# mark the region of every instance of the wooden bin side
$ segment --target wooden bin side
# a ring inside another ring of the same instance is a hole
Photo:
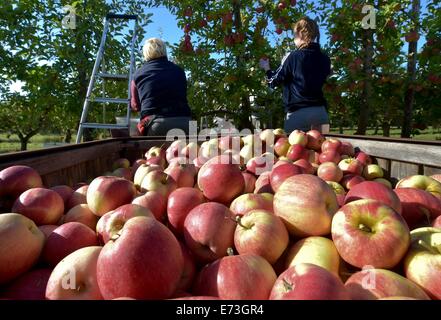
[[[374,157],[378,164],[387,172],[387,176],[394,180],[398,180],[407,176],[419,174],[430,175],[441,173],[441,142],[423,141],[404,139],[376,138],[360,136],[328,135],[328,137],[335,137],[343,141],[351,142],[356,147]]]

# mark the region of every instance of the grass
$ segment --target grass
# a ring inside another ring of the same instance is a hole
[[[63,144],[64,136],[59,134],[38,134],[32,138],[28,144],[28,150],[33,150],[51,147]],[[4,153],[20,151],[20,141],[16,135],[8,135],[3,132],[0,136],[0,154]],[[418,140],[441,141],[441,130],[439,129],[428,128],[427,130],[422,131],[417,135],[412,138]],[[400,137],[401,130],[397,128],[391,128],[391,137],[398,138]],[[366,134],[370,136],[382,136],[382,132],[380,128],[377,135],[373,134],[375,133],[374,129],[370,129]],[[357,129],[354,128],[344,128],[344,134],[353,135]],[[331,129],[331,133],[339,133],[338,127]],[[73,144],[76,134],[77,133],[73,133],[72,138],[72,142]]]

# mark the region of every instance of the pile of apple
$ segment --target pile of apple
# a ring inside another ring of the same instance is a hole
[[[349,143],[333,138],[326,139],[317,131],[295,131],[288,136],[279,128],[244,137],[230,136],[212,139],[201,144],[177,140],[167,147],[155,146],[145,152],[145,157],[130,163],[127,158],[114,161],[113,170],[80,185],[44,187],[40,174],[30,167],[18,165],[0,171],[0,204],[5,213],[0,214],[0,298],[8,299],[320,299],[441,299],[441,178],[417,175],[403,179],[394,186],[369,155],[356,149]]]

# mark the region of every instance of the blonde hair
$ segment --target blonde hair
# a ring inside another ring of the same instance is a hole
[[[146,61],[162,57],[167,57],[167,52],[165,43],[160,39],[158,38],[151,38],[146,40],[144,45],[143,48],[143,54],[144,58]]]
[[[302,17],[298,22],[294,24],[293,29],[294,33],[301,35],[302,39],[306,43],[302,46],[307,46],[316,39],[317,39],[318,42],[320,39],[320,30],[318,25],[316,21],[308,17]]]

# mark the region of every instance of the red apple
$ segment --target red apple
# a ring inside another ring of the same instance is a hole
[[[156,191],[162,194],[166,198],[168,198],[169,194],[177,188],[177,184],[175,180],[169,175],[164,172],[155,170],[148,173],[144,178],[141,185],[141,191],[144,192],[152,191]]]
[[[437,174],[430,176],[432,178],[436,180],[441,183],[441,174]]]
[[[363,199],[371,199],[379,201],[387,205],[393,209],[401,215],[402,209],[401,203],[399,198],[391,189],[380,183],[372,181],[366,181],[358,184],[352,188],[350,190],[346,196],[345,200],[345,204],[358,200]]]
[[[320,165],[317,171],[317,176],[326,181],[331,181],[338,182],[342,179],[343,175],[343,173],[339,167],[338,166],[338,165],[333,162],[325,162]]]
[[[310,162],[304,159],[300,159],[296,161],[295,160],[294,165],[295,165],[301,168],[302,168],[302,172],[306,174],[313,174],[317,171],[316,170]]]
[[[243,192],[245,185],[244,179],[238,165],[232,163],[231,157],[226,155],[221,155],[210,160],[202,166],[198,174],[198,187],[202,190],[204,195],[208,200],[222,203],[228,205],[237,196]],[[218,186],[228,186],[228,188],[221,188]]]
[[[32,168],[27,166],[20,165],[16,165],[4,169],[0,171],[0,179],[2,182],[2,187],[0,190],[0,197],[7,196],[16,199],[19,195],[28,190],[32,188],[39,188],[43,187],[43,183],[41,178],[38,172]]]
[[[81,204],[76,206],[71,209],[63,216],[62,221],[63,223],[74,222],[78,222],[82,223],[90,228],[95,231],[98,218],[89,208],[87,204]]]
[[[65,211],[66,212],[72,208],[80,204],[87,204],[87,192],[89,185],[84,185],[74,189],[75,190],[69,198],[66,204]]]
[[[429,300],[429,298],[425,292],[417,284],[396,273],[389,270],[381,269],[371,269],[369,268],[362,271],[357,272],[351,275],[350,278],[346,281],[345,285],[350,295],[352,300],[375,300],[383,298],[398,296],[412,298],[420,300]]]
[[[209,202],[198,205],[189,212],[184,222],[184,236],[187,247],[191,250],[197,260],[204,263],[211,262],[224,256],[227,254],[227,249],[233,245],[234,239],[234,232],[236,225],[234,218],[234,214],[225,206],[219,203],[213,202]]]
[[[350,190],[357,185],[365,181],[366,180],[362,177],[358,175],[352,174],[344,174],[342,179],[341,179],[340,183],[346,190]]]
[[[363,177],[367,179],[368,180],[373,180],[378,178],[382,178],[384,174],[383,170],[379,165],[375,164],[369,164],[364,167],[363,173]]]
[[[167,174],[173,178],[176,182],[177,188],[188,187],[193,187],[195,181],[195,177],[197,173],[194,164],[173,164],[175,165],[170,165],[163,171]]]
[[[255,185],[257,180],[256,176],[250,173],[246,172],[242,172],[245,184],[244,191],[242,192],[247,193],[253,193],[255,189]]]
[[[39,228],[41,232],[43,232],[45,238],[45,242],[49,236],[55,229],[59,227],[59,225],[40,225],[42,226],[38,226],[38,230]]]
[[[161,166],[157,165],[141,164],[136,171],[134,175],[134,180],[133,180],[135,187],[139,190],[141,190],[141,185],[143,181],[143,180],[148,173],[152,171],[162,171],[162,170]]]
[[[258,176],[265,172],[270,171],[272,170],[274,163],[274,154],[268,153],[266,153],[262,155],[257,157],[251,158],[246,164],[247,171],[252,173]]]
[[[162,171],[166,166],[167,160],[162,157],[158,156],[156,157],[152,157],[147,160],[146,161],[146,165],[157,166],[159,166]],[[170,161],[172,160],[171,158]]]
[[[330,150],[329,150],[322,152],[319,156],[319,163],[322,164],[326,162],[332,162],[338,164],[341,162],[339,161],[343,161],[345,160],[341,160],[341,158],[340,154],[336,151]]]
[[[190,211],[197,206],[204,203],[205,199],[201,191],[194,188],[181,188],[176,190],[171,193],[168,199],[167,206],[167,215],[171,230],[178,235],[183,235],[184,229],[184,223],[187,216]]]
[[[118,234],[104,246],[98,258],[97,265],[97,280],[100,291],[105,299],[112,299],[120,297],[130,297],[136,299],[165,299],[171,297],[176,290],[183,272],[184,262],[180,245],[169,229],[155,219],[146,217],[135,217],[128,220]]]
[[[370,199],[364,199],[351,202],[342,207],[335,215],[332,222],[332,238],[337,249],[341,257],[347,262],[354,266],[361,268],[368,265],[377,268],[392,268],[397,265],[404,256],[409,246],[410,240],[409,229],[402,216],[390,207],[381,202]]]
[[[255,185],[254,193],[269,193],[273,194],[274,192],[271,186],[271,182],[270,178],[271,172],[266,172],[262,174],[257,178]]]
[[[370,156],[369,155],[365,153],[360,151],[361,152],[356,153],[355,155],[355,159],[361,162],[362,165],[365,166],[371,164],[372,164],[372,160]]]
[[[286,156],[289,149],[291,145],[290,144],[288,138],[284,137],[281,137],[275,142],[274,149],[275,154],[280,157],[282,156]]]
[[[0,214],[0,284],[7,283],[27,271],[37,262],[44,245],[45,238],[43,233],[39,230],[33,221],[22,215],[13,213]]]
[[[333,151],[339,153],[342,146],[342,142],[338,139],[334,138],[328,138],[322,143],[321,150],[323,152],[329,151]]]
[[[131,179],[133,182],[134,176],[137,170],[141,165],[146,164],[146,160],[144,159],[138,159],[134,161],[131,167],[132,174],[132,178]]]
[[[4,292],[0,295],[4,298],[15,300],[45,300],[46,286],[53,269],[49,269],[36,269],[28,272],[22,275],[7,286],[3,291]]]
[[[228,150],[240,150],[242,143],[241,138],[237,136],[232,137],[234,136],[227,135],[229,136],[221,136],[223,137],[219,138],[218,143],[219,148],[222,152]]]
[[[182,149],[186,147],[187,143],[183,140],[175,140],[166,150],[166,158],[169,163],[173,158],[179,157],[182,153]]]
[[[103,216],[102,223],[97,231],[99,237],[101,241],[105,244],[113,238],[118,236],[118,234],[128,220],[138,216],[142,216],[151,218],[155,218],[151,211],[144,207],[134,204],[127,204],[107,213]]]
[[[325,269],[317,265],[306,263],[302,263],[293,266],[284,271],[277,279],[271,292],[269,299],[272,300],[350,300],[349,295],[341,280],[336,275]]]
[[[66,185],[60,185],[52,187],[50,189],[58,193],[63,200],[64,204],[65,210],[66,211],[67,204],[70,198],[74,192],[74,190],[70,187]]]
[[[289,136],[289,144],[292,145],[297,145],[295,144],[301,145],[306,147],[306,146],[308,142],[308,137],[305,132],[304,132],[300,130],[294,130]]]
[[[289,239],[289,235],[283,222],[276,216],[272,212],[260,209],[250,211],[241,216],[237,216],[236,219],[238,223],[234,236],[234,245],[239,254],[254,254],[262,257],[267,260],[270,264],[274,264],[280,257],[288,245]]]
[[[195,142],[190,142],[183,148],[181,152],[181,156],[185,157],[185,158],[189,159],[189,163],[192,163],[193,160],[197,158],[199,151],[199,145]]]
[[[146,160],[148,160],[154,157],[161,157],[165,159],[166,157],[166,149],[163,144],[162,146],[154,146],[149,149],[145,154],[144,157],[145,155]]]
[[[164,221],[167,209],[167,198],[163,194],[158,191],[148,191],[148,192],[140,196],[133,199],[132,203],[146,208],[150,210],[158,221]]]
[[[433,228],[437,228],[441,229],[441,216],[439,216],[433,221],[432,226]]]
[[[314,151],[319,151],[321,148],[322,143],[325,141],[325,137],[317,130],[311,130],[306,133],[308,137],[308,142],[306,146],[309,149],[316,150]]]
[[[54,267],[64,258],[71,253],[81,248],[89,246],[98,246],[98,241],[95,232],[83,224],[78,222],[69,222],[60,226],[51,233],[47,239],[42,254],[43,260],[49,265]]]
[[[441,200],[441,182],[438,181],[428,176],[422,175],[413,175],[415,176],[410,176],[402,179],[397,183],[396,188],[415,188],[427,191],[436,197]]]
[[[331,220],[338,207],[336,196],[332,188],[325,182],[321,179],[312,175],[303,174],[290,177],[283,183],[277,191],[274,197],[274,213],[282,219],[291,235],[303,237],[311,235],[317,236],[330,234],[331,226]]]
[[[355,155],[354,147],[353,146],[350,142],[342,141],[338,151],[341,155],[346,155],[350,157],[354,157]]]
[[[292,161],[296,161],[300,159],[303,159],[308,160],[309,158],[309,150],[307,150],[305,146],[298,144],[294,145],[290,145],[292,146],[288,149],[288,151],[286,155],[287,158]]]
[[[117,177],[123,178],[130,181],[132,180],[132,172],[131,168],[117,168],[117,169],[113,171],[111,175]]]
[[[248,212],[252,210],[259,209],[265,210],[273,213],[273,195],[269,193],[263,193],[259,194],[247,193],[249,194],[244,194],[238,197],[232,202],[230,206],[230,210],[236,215],[242,216]]]
[[[271,171],[270,180],[272,189],[276,192],[280,187],[283,183],[285,181],[290,177],[301,174],[303,173],[303,169],[293,164],[288,163],[276,167]]]
[[[189,249],[181,242],[179,242],[182,252],[184,263],[183,271],[178,285],[177,288],[177,292],[180,291],[184,291],[190,289],[196,276],[197,271],[195,262],[193,257]]]
[[[101,176],[94,179],[89,186],[87,193],[87,203],[89,207],[95,215],[100,216],[125,204],[131,203],[136,194],[136,188],[132,182],[122,178],[105,176]]]
[[[441,200],[437,198],[430,193],[426,191],[414,188],[401,188],[393,190],[400,200],[402,207],[402,216],[406,221],[410,229],[414,229],[419,223],[424,223],[429,226],[431,221],[441,215]]]
[[[272,287],[277,277],[271,265],[264,259],[257,255],[247,254],[243,255],[227,256],[205,266],[201,271],[195,281],[193,291],[196,295],[209,296],[215,296],[225,300],[264,300],[268,299]]]
[[[32,188],[21,194],[16,200],[12,208],[13,212],[22,214],[34,221],[37,225],[52,224],[56,224],[63,214],[64,212],[64,204],[63,200],[58,193],[52,190],[43,188]]]
[[[51,300],[103,300],[97,281],[97,261],[102,248],[98,246],[89,246],[77,250],[65,257],[54,269],[49,278],[46,289],[46,299]]]
[[[364,168],[362,163],[356,159],[352,158],[342,159],[338,164],[338,165],[345,175],[346,174],[350,174],[361,175],[363,171],[363,167]]]

